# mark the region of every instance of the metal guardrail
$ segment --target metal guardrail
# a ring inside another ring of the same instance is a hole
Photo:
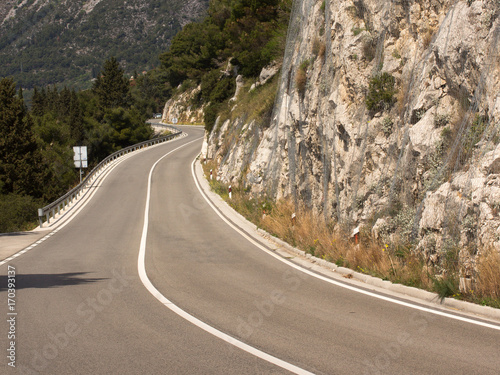
[[[122,149],[110,155],[103,160],[87,175],[83,181],[71,190],[53,202],[42,208],[38,208],[38,214],[40,227],[42,227],[44,222],[44,217],[49,224],[51,218],[55,218],[56,212],[58,215],[62,211],[76,199],[78,199],[83,193],[83,197],[88,191],[84,193],[84,190],[97,174],[103,170],[107,165],[123,155],[136,151],[142,148],[149,147],[172,139],[183,133],[178,129],[169,125],[161,125],[164,127],[172,129],[174,133],[139,143]]]

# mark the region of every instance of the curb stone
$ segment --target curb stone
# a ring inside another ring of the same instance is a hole
[[[360,273],[344,267],[340,267],[335,264],[314,256],[294,247],[282,240],[270,234],[249,221],[236,211],[217,194],[211,191],[210,187],[203,173],[202,166],[198,159],[195,166],[196,175],[201,186],[207,196],[210,196],[212,201],[225,216],[231,215],[230,220],[234,223],[236,218],[239,221],[238,226],[243,227],[245,232],[255,238],[263,238],[273,243],[287,252],[293,254],[310,262],[311,266],[315,264],[328,271],[344,276],[350,275],[349,277],[364,284],[383,289],[408,297],[414,298],[429,303],[435,307],[441,308],[445,307],[457,311],[477,315],[482,318],[493,319],[498,323],[500,320],[500,309],[496,309],[492,307],[480,305],[447,297],[440,302],[440,297],[435,293],[413,287],[395,283],[372,276]],[[274,252],[279,249],[273,249]]]

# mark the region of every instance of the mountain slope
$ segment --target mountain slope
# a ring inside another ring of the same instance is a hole
[[[89,87],[91,79],[96,76],[100,67],[105,59],[114,55],[128,74],[149,69],[159,64],[157,56],[168,48],[171,38],[186,24],[202,17],[208,5],[208,0],[192,0],[188,1],[174,0],[31,0],[16,1],[8,0],[0,3],[0,76],[10,76],[21,85],[28,88],[50,84],[61,83],[82,88]]]

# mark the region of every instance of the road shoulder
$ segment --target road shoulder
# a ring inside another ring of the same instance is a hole
[[[460,313],[465,314],[472,318],[477,318],[487,320],[497,324],[500,322],[500,309],[475,304],[446,297],[442,302],[437,294],[416,288],[397,284],[348,269],[315,257],[302,251],[271,235],[250,222],[231,207],[218,195],[212,191],[203,173],[199,159],[194,162],[194,174],[203,192],[220,212],[227,219],[253,239],[280,256],[289,260],[305,269],[338,281],[368,290],[429,307],[450,313]]]

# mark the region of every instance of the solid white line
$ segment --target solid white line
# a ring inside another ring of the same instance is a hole
[[[228,343],[257,357],[296,374],[312,374],[312,373],[264,352],[255,348],[224,333],[196,318],[174,304],[159,292],[151,282],[148,277],[145,267],[145,260],[147,236],[149,223],[149,216],[150,198],[153,172],[157,164],[163,159],[172,153],[189,144],[199,140],[200,137],[169,152],[156,161],[152,167],[149,174],[143,228],[138,259],[138,273],[143,284],[146,288],[155,298],[172,311],[186,320],[207,332]]]
[[[99,186],[95,186],[90,195],[84,194],[83,197],[77,199],[73,205],[61,216],[54,221],[53,226],[65,215],[69,215],[61,224],[57,226],[50,232],[36,242],[5,259],[0,262],[0,266],[8,263],[17,257],[31,250],[42,243],[44,241],[52,236],[72,221],[77,215],[90,201],[96,193]],[[180,136],[166,142],[154,145],[144,149],[142,148],[134,152],[128,153],[124,156],[117,159],[112,163],[111,163],[92,180],[92,183],[97,180],[97,185],[102,183],[111,173],[116,167],[124,161],[136,155],[140,152],[146,151],[151,149],[180,139],[188,135],[183,132]],[[91,186],[87,189],[90,189],[94,186]]]
[[[241,230],[223,216],[220,212],[212,203],[202,189],[196,177],[194,164],[196,160],[196,157],[192,163],[192,174],[197,187],[203,197],[215,212],[224,222],[258,248],[291,267],[306,274],[340,287],[359,293],[410,308],[418,310],[440,316],[493,329],[500,331],[500,326],[460,316],[455,315],[441,311],[428,308],[399,300],[386,296],[381,295],[362,289],[347,284],[341,283],[327,277],[317,274],[294,263],[280,256],[268,249],[252,238],[245,232]]]

